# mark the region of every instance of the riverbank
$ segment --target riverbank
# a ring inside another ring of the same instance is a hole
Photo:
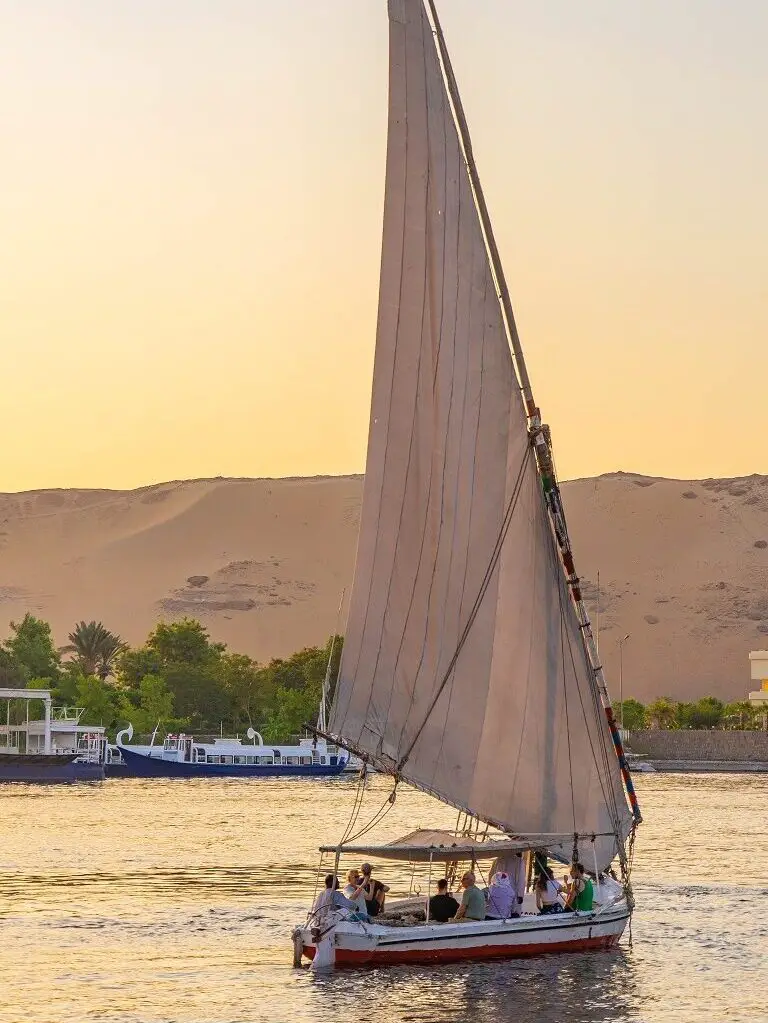
[[[768,773],[768,761],[725,761],[703,760],[668,760],[646,759],[645,762],[654,768],[657,772],[668,773]]]

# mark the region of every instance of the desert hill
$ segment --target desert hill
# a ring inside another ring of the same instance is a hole
[[[335,627],[340,594],[351,585],[362,487],[361,476],[327,478],[234,480],[225,479],[172,482],[130,491],[52,490],[0,495],[0,633],[28,610],[50,621],[60,644],[78,619],[99,619],[130,642],[140,642],[159,617],[199,616],[215,638],[263,660],[324,641]],[[618,637],[631,634],[624,647],[624,694],[646,701],[664,693],[680,700],[711,693],[727,699],[742,699],[749,687],[747,653],[768,643],[768,477],[683,482],[619,473],[565,483],[563,488],[578,569],[595,616],[598,570],[600,575],[600,646],[614,697],[618,696]]]

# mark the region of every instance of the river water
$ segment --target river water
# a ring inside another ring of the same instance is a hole
[[[66,787],[0,786],[0,1020],[4,1023],[281,1023],[285,1021],[497,1023],[621,1023],[757,1023],[768,1020],[768,776],[657,775],[636,777],[645,823],[639,833],[633,875],[637,900],[630,949],[626,934],[620,950],[511,962],[337,972],[325,977],[292,968],[290,930],[300,920],[315,885],[318,844],[337,841],[348,819],[356,784],[355,779],[222,781],[111,780],[101,784]],[[454,825],[456,816],[426,796],[404,788],[375,836],[385,841],[419,826]],[[360,817],[360,824],[384,802],[392,783],[377,776]],[[387,864],[384,871],[395,895],[409,890],[409,872]]]

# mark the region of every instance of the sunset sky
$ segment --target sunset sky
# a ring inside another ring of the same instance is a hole
[[[384,0],[0,0],[0,349],[2,364],[0,491],[57,486],[125,487],[189,476],[270,476],[357,472],[363,470],[375,328],[384,172],[387,86],[387,20]],[[553,433],[559,472],[564,479],[619,469],[685,477],[768,472],[764,407],[768,390],[768,61],[768,4],[759,0],[443,0],[440,5],[536,393]]]

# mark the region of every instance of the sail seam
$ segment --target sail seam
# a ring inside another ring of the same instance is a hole
[[[385,721],[389,715],[396,684],[397,671],[408,629],[421,570],[426,536],[429,528],[432,499],[433,462],[431,459],[427,504],[421,536],[418,562],[413,577],[408,606],[403,625],[393,670],[393,677]],[[432,167],[431,152],[427,152],[427,180],[425,186],[425,276],[422,300],[422,333],[424,321],[423,316],[425,307],[431,295],[429,264],[430,193],[432,181]],[[442,227],[443,233],[441,278],[440,321],[437,334],[438,339],[432,378],[432,395],[434,399],[439,371],[444,309],[445,281],[445,250],[447,218],[443,216]],[[442,534],[443,512],[445,495],[444,486],[446,463],[448,452],[447,443],[444,448],[440,510],[440,527],[426,604],[430,605]],[[423,663],[429,626],[426,622],[420,658],[412,679],[409,706],[397,745],[402,741],[402,736],[407,726],[407,719],[415,699],[418,677]],[[424,87],[425,109],[428,127],[427,134],[429,139],[430,108],[427,63],[424,59]],[[447,153],[447,141],[443,103],[440,121],[443,127],[443,150]],[[450,421],[454,379],[451,375],[451,392],[448,403],[447,425]],[[426,58],[426,44],[422,17],[422,51]],[[447,181],[444,180],[443,192],[447,193]],[[447,160],[443,160],[446,165],[445,175],[447,179]],[[434,324],[430,315],[430,322],[434,331]]]
[[[404,27],[401,32],[402,40],[405,110],[403,114],[404,126],[405,171],[403,177],[403,194],[399,219],[402,223],[399,269],[399,282],[397,316],[395,327],[392,373],[389,390],[388,413],[384,446],[383,466],[379,491],[378,512],[376,527],[377,542],[372,557],[371,577],[376,578],[376,564],[380,551],[378,540],[380,533],[382,497],[387,479],[387,468],[391,463],[387,458],[393,405],[392,400],[397,372],[398,340],[400,332],[403,291],[406,237],[405,224],[408,199],[408,78],[407,37]],[[354,671],[351,673],[352,685],[344,716],[339,725],[339,731],[343,732],[347,716],[351,707],[359,676],[358,672],[368,629],[368,619],[373,589],[371,586],[367,592],[366,607]],[[413,442],[413,430],[411,430],[406,471],[406,480],[410,464]],[[400,506],[399,525],[401,525],[405,499],[406,488],[404,487]],[[364,722],[367,718],[373,692],[371,687]],[[421,361],[421,351],[420,349],[417,366],[417,387]],[[389,575],[388,594],[390,590],[394,566],[394,561]],[[414,396],[413,419],[415,419],[417,392]],[[385,263],[382,258],[382,277]]]
[[[452,658],[423,720],[404,755],[400,759],[397,766],[398,772],[402,770],[422,732],[444,688],[452,674],[476,618],[498,562],[503,544],[509,529],[521,490],[528,455],[530,448],[526,447],[502,527],[493,550],[490,562],[482,581],[479,593],[471,610],[469,619],[463,630]]]

